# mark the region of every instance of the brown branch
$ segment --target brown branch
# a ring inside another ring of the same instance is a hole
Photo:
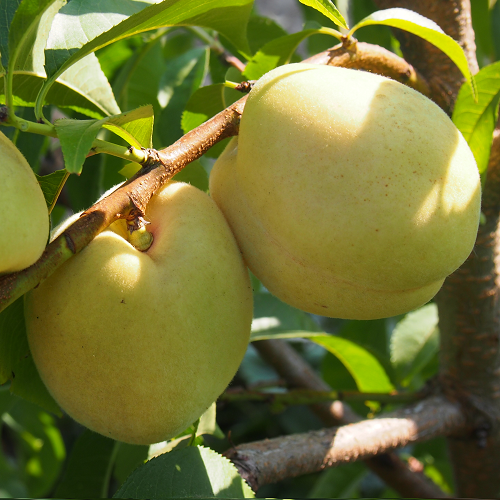
[[[340,67],[365,70],[385,76],[411,87],[417,90],[425,95],[429,95],[430,90],[427,82],[421,74],[415,70],[412,65],[395,54],[379,46],[358,41],[347,47],[342,44],[336,46],[328,50],[310,57],[307,62],[318,64],[323,64]]]
[[[156,152],[159,160],[152,165],[143,167],[134,177],[114,191],[111,195],[98,202],[86,211],[56,239],[47,246],[40,259],[33,265],[21,271],[0,277],[0,311],[4,309],[18,298],[44,280],[69,258],[83,249],[96,236],[117,219],[126,215],[134,208],[140,214],[144,214],[146,206],[152,195],[187,164],[203,155],[208,149],[221,140],[237,134],[239,127],[239,121],[247,95],[180,139],[172,145],[161,151]]]
[[[151,167],[141,169],[136,176],[105,199],[90,208],[56,240],[48,245],[40,259],[33,265],[19,272],[0,277],[0,312],[15,300],[37,285],[49,276],[63,263],[83,248],[113,221],[135,208],[141,213],[154,192],[191,161],[198,158],[212,146],[223,138],[238,134],[239,118],[243,112],[246,96],[184,136],[171,146],[159,152],[159,162]],[[353,64],[354,57],[346,58],[345,51],[336,48],[303,61],[334,65],[348,64],[353,68],[362,68],[362,63],[368,65],[370,70],[397,79],[398,74],[410,84],[415,80],[417,87],[426,83],[413,76],[412,69],[400,58],[374,45],[359,44],[357,63]]]
[[[421,473],[412,471],[395,453],[388,452],[368,459],[364,463],[387,484],[405,498],[440,498],[446,496],[441,490]],[[290,387],[304,388],[314,390],[331,390],[330,386],[316,374],[298,353],[287,343],[281,340],[264,340],[252,343],[258,352],[269,364],[273,366],[281,377],[287,381]],[[335,426],[341,424],[349,424],[359,422],[360,418],[348,405],[340,401],[311,405],[313,410],[326,426]]]
[[[416,68],[425,79],[429,86],[431,98],[449,114],[451,114],[456,96],[464,78],[454,63],[440,50],[421,38],[401,30],[394,30],[397,38],[400,42],[402,51],[406,60]],[[477,73],[478,67],[475,54],[474,34],[471,23],[470,0],[374,0],[378,7],[382,9],[394,7],[400,7],[412,10],[436,22],[444,31],[461,45],[465,52],[473,73]]]
[[[439,396],[435,396],[405,409],[396,411],[379,418],[359,422],[354,424],[276,438],[242,445],[228,451],[226,455],[237,467],[244,478],[256,492],[260,486],[289,478],[320,471],[326,468],[375,456],[416,442],[428,440],[436,436],[449,435],[463,429],[465,422],[460,406]]]

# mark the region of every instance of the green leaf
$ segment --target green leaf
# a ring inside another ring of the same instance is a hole
[[[29,496],[37,498],[47,495],[52,491],[61,471],[66,453],[64,443],[60,432],[53,417],[40,409],[37,405],[18,399],[3,420],[16,434],[15,438],[18,443],[17,449],[19,462],[20,476],[28,488]]]
[[[136,148],[152,146],[153,110],[152,106],[144,106],[132,111],[98,120],[86,120],[64,119],[57,120],[54,125],[61,144],[66,170],[71,173],[80,174],[82,167],[95,139],[102,127],[111,130]]]
[[[108,498],[109,481],[119,443],[86,429],[75,443],[69,457],[65,473],[54,494],[55,498]]]
[[[99,67],[93,65],[92,59],[84,61],[87,66],[83,73],[77,74],[76,69],[78,69],[76,65],[60,78],[51,87],[46,97],[46,104],[51,104],[63,108],[71,109],[90,117],[99,119],[111,114],[116,114],[120,112],[108,82],[103,83],[102,79],[103,75]],[[18,106],[24,106],[33,107],[39,92],[45,79],[45,72],[38,73],[22,71],[13,73],[13,105]],[[0,78],[0,103],[5,103],[4,78]],[[88,78],[88,74],[93,74],[96,78]],[[69,79],[74,77],[73,82]]]
[[[6,68],[8,67],[9,55],[9,35],[10,27],[16,11],[22,0],[0,0],[0,53],[2,66]],[[5,72],[5,68],[1,68],[1,73]]]
[[[159,102],[163,109],[159,119],[158,136],[162,146],[170,145],[183,135],[181,127],[182,114],[191,96],[200,86],[208,71],[208,62],[209,50],[204,48],[195,48],[170,61],[162,77],[158,96]]]
[[[484,173],[487,169],[493,137],[493,132],[497,122],[500,97],[500,61],[482,68],[476,75],[475,79],[477,87],[477,102],[469,86],[464,84],[460,90],[455,105],[452,117],[453,121],[468,143],[474,155],[480,174]]]
[[[396,325],[391,338],[391,362],[394,368],[398,382],[406,386],[408,382],[415,374],[419,373],[437,351],[439,347],[438,314],[437,306],[432,303],[408,314]]]
[[[433,21],[421,15],[407,9],[399,8],[388,9],[377,11],[368,16],[355,25],[349,33],[350,37],[357,30],[363,26],[376,25],[384,25],[404,30],[409,32],[422,38],[435,46],[445,53],[457,66],[471,86],[475,95],[475,82],[469,67],[465,53],[459,44],[449,36],[445,34],[441,28]]]
[[[2,49],[2,62],[6,67],[8,66],[10,72],[21,69],[25,69],[26,62],[30,61],[32,66],[37,66],[43,63],[43,48],[49,33],[50,25],[56,13],[63,5],[65,1],[57,0],[22,0],[16,10],[9,28],[9,42],[8,53],[4,55]],[[48,11],[48,16],[44,16],[46,11]]]
[[[337,25],[349,30],[349,28],[345,20],[341,14],[331,0],[298,0],[303,4],[311,7],[320,12],[327,17]]]
[[[324,347],[341,361],[348,370],[356,382],[358,389],[362,392],[391,392],[394,388],[389,379],[385,370],[376,358],[364,348],[348,340],[335,336],[320,336],[309,339]]]
[[[87,154],[88,154],[96,137],[102,126],[101,120],[86,120],[64,119],[59,119],[54,124],[61,146],[66,170],[71,173],[80,174]]]
[[[261,47],[248,63],[243,73],[243,77],[249,80],[256,80],[269,71],[277,67],[288,63],[300,43],[306,38],[314,34],[322,33],[321,29],[308,29],[293,34],[280,37],[273,40]]]
[[[44,195],[47,206],[51,207],[56,200],[60,192],[62,185],[65,181],[67,177],[67,173],[66,169],[62,169],[51,173],[44,176],[40,176],[35,174]]]
[[[314,485],[313,489],[308,493],[308,498],[359,498],[358,489],[362,480],[368,473],[367,467],[361,462],[345,464],[340,467],[330,468],[323,471]]]
[[[11,379],[11,392],[55,414],[61,414],[58,405],[49,394],[39,376],[30,353],[28,343],[24,318],[24,303],[22,297],[0,313],[0,385]]]
[[[152,135],[154,123],[154,113],[152,105],[146,105],[118,115],[103,119],[103,127],[113,132],[138,149],[142,147],[148,148],[152,148]]]
[[[11,46],[15,47],[9,69],[13,76],[13,104],[21,106],[34,106],[38,93],[41,88],[46,76],[44,68],[44,49],[52,22],[57,12],[65,2],[61,0],[53,1],[49,6],[47,1],[41,2],[29,0],[24,0],[13,22],[16,27],[11,30]],[[120,112],[110,88],[109,84],[95,56],[91,54],[63,74],[45,98],[47,103],[69,108],[97,118]],[[4,78],[0,82],[0,100],[5,101]],[[45,12],[41,15],[43,8]]]
[[[138,467],[144,464],[147,460],[149,447],[146,445],[137,445],[120,442],[117,450],[113,473],[113,475],[120,485],[125,482],[129,475]]]
[[[471,10],[472,22],[475,36],[476,54],[480,67],[484,65],[483,61],[494,60],[492,32],[494,28],[492,28],[490,14],[490,4],[489,0],[475,0],[471,2]]]
[[[263,46],[274,39],[288,35],[288,33],[278,24],[274,20],[261,16],[252,16],[249,21],[247,30],[249,43],[252,56]]]
[[[92,16],[79,16],[81,37],[77,36],[72,27],[66,24],[64,17],[54,20],[60,28],[52,30],[47,43],[45,53],[48,78],[40,94],[40,101],[37,105],[37,116],[41,114],[41,105],[46,93],[56,78],[72,65],[89,54],[118,40],[147,31],[167,26],[180,25],[192,25],[203,26],[214,29],[229,39],[243,52],[249,52],[245,32],[252,5],[252,0],[182,0],[165,0],[160,3],[152,5],[132,15],[106,31],[100,27],[101,34],[96,36],[95,23]],[[92,6],[95,10],[96,5],[92,2]],[[68,6],[76,2],[73,0]]]
[[[196,435],[199,436],[207,434],[212,435],[218,438],[225,438],[223,433],[217,424],[216,419],[216,403],[213,403],[203,414],[200,418],[198,427],[196,431]]]
[[[156,38],[140,47],[129,56],[128,60],[121,68],[113,84],[113,90],[121,108],[125,110],[133,109],[148,104],[152,105],[156,115],[159,115],[161,108],[158,101],[158,96],[159,84],[166,67],[162,52],[161,39]]]
[[[291,338],[304,337],[317,336],[321,331],[319,327],[311,318],[308,314],[304,312],[286,304],[271,294],[270,293],[254,293],[254,317],[252,325],[251,341],[261,340],[271,338]]]
[[[187,103],[182,116],[181,125],[184,134],[197,127],[216,114],[224,109],[223,102],[223,98],[224,84],[215,84],[199,88],[194,92]]]
[[[387,319],[367,320],[352,320],[344,322],[336,334],[340,337],[344,338],[359,345],[367,350],[377,358],[388,374],[392,374],[392,366],[390,360],[389,338],[394,325],[394,318]]]
[[[209,184],[208,176],[205,170],[201,164],[199,160],[195,160],[182,169],[181,171],[174,176],[173,180],[188,183],[194,186],[203,191],[207,192]]]
[[[113,498],[139,499],[150,498],[157,500],[175,498],[254,498],[254,494],[248,486],[239,475],[237,469],[229,460],[210,449],[202,447],[187,447],[164,454],[152,459],[148,462],[134,471],[118,491]]]

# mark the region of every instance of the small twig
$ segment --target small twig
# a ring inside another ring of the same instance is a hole
[[[376,401],[386,404],[394,404],[414,402],[418,400],[423,399],[426,395],[425,391],[409,393],[365,393],[354,391],[322,391],[303,389],[290,390],[286,392],[246,390],[241,388],[228,389],[228,390],[220,396],[219,400],[224,401],[259,401],[268,403],[276,410],[282,410],[287,405],[309,405],[337,400],[355,402]]]

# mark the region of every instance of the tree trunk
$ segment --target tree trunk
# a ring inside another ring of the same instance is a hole
[[[498,259],[498,236],[500,188],[500,133],[496,132],[483,199],[482,209],[487,221],[480,226],[474,250],[463,266],[447,279],[436,299],[438,306],[441,337],[441,357],[440,380],[448,397],[461,402],[469,417],[470,433],[462,438],[448,438],[450,457],[455,475],[457,496],[491,498],[497,497],[500,492],[500,476],[497,471],[500,460],[500,433],[493,425],[500,415],[500,360],[499,351],[498,274],[495,263]],[[463,78],[447,57],[429,44],[407,33],[397,32],[406,61],[414,66],[427,80],[431,89],[431,98],[450,114]],[[379,8],[404,7],[413,10],[435,21],[446,33],[459,42],[464,49],[473,72],[478,71],[469,0],[416,1],[412,0],[375,0]]]

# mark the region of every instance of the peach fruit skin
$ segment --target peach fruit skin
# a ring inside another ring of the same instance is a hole
[[[0,177],[2,213],[2,237],[0,243],[0,274],[10,273],[24,269],[38,260],[45,249],[49,234],[49,220],[46,202],[42,191],[30,166],[22,154],[4,134],[0,131]]]
[[[37,368],[50,393],[65,411],[78,422],[105,436],[128,443],[149,444],[173,437],[193,423],[224,390],[236,372],[248,345],[253,308],[252,292],[247,269],[243,263],[240,252],[223,216],[215,204],[205,193],[185,183],[170,183],[152,198],[147,208],[148,229],[154,236],[153,245],[145,252],[138,252],[125,238],[123,221],[117,221],[25,298],[26,320],[29,344]]]
[[[473,248],[480,216],[480,180],[474,158],[465,140],[445,113],[426,97],[402,84],[374,74],[354,70],[305,64],[291,64],[273,70],[260,79],[250,93],[242,116],[239,136],[230,143],[213,168],[210,179],[210,193],[227,218],[250,269],[274,295],[293,306],[315,314],[348,319],[372,319],[396,315],[419,307],[435,295],[446,277],[463,263]]]

